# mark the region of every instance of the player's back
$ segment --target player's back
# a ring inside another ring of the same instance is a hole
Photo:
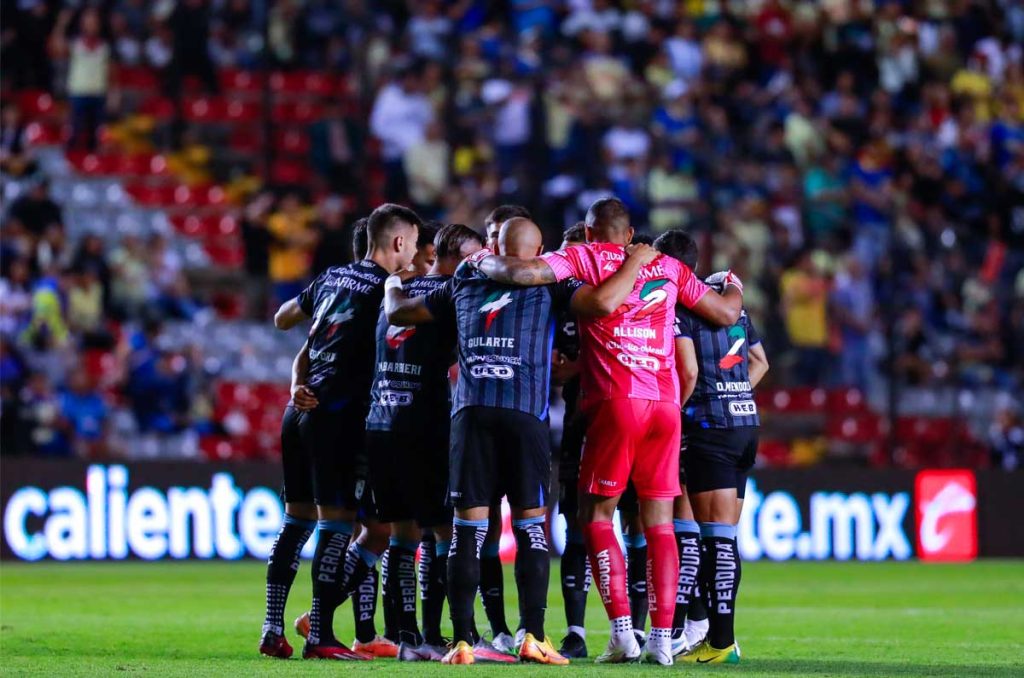
[[[367,422],[367,430],[408,430],[434,422],[439,417],[446,418],[450,403],[448,369],[453,359],[456,339],[454,323],[449,319],[409,327],[395,326],[388,323],[385,313],[381,310],[376,329],[376,356],[374,377],[370,392],[371,404]],[[403,287],[410,297],[423,296],[444,286],[451,276],[443,275],[425,275],[406,281]]]
[[[674,308],[677,300],[693,306],[707,289],[687,267],[671,257],[660,256],[641,270],[627,300],[614,312],[602,318],[580,318],[581,351],[584,367],[581,377],[584,404],[614,398],[634,398],[678,403],[678,380],[674,367]],[[599,285],[617,272],[627,257],[623,246],[607,243],[590,243],[543,255],[559,279],[571,275],[590,285]]]
[[[324,407],[340,402],[366,401],[373,373],[374,341],[375,329],[383,296],[383,284],[388,274],[386,270],[369,259],[338,267],[331,267],[318,276],[298,297],[298,302],[304,313],[311,316],[313,320],[309,333],[309,365],[307,383],[317,395]]]

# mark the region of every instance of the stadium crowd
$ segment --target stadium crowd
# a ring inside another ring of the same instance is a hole
[[[112,75],[117,68],[145,66],[159,73],[164,94],[177,99],[191,77],[215,95],[223,69],[313,70],[343,76],[351,89],[344,101],[326,100],[308,129],[310,183],[253,191],[239,204],[251,314],[264,318],[269,302],[292,297],[318,270],[349,257],[350,224],[380,198],[412,205],[424,216],[479,226],[492,206],[506,201],[530,206],[552,245],[596,197],[615,194],[630,207],[635,224],[654,235],[682,225],[700,238],[703,273],[733,266],[746,282],[746,304],[773,350],[775,384],[879,388],[886,373],[913,387],[989,389],[1013,395],[1024,387],[1024,40],[1024,8],[1014,1],[711,2],[707,1],[417,2],[207,0],[86,2],[84,9],[39,0],[3,3],[3,94],[37,88],[69,101],[69,149],[92,149],[103,143],[98,127],[132,117]],[[132,407],[139,430],[203,430],[210,417],[195,356],[157,349],[159,321],[212,312],[167,241],[67,240],[59,206],[47,197],[47,181],[33,178],[33,188],[5,206],[2,297],[4,438],[29,430],[34,450],[55,455],[85,450],[103,438],[112,395]],[[0,133],[0,161],[7,177],[33,173],[24,116],[6,95]],[[219,160],[216,144],[180,118],[157,143],[179,151],[199,141],[212,147],[211,177],[223,182],[258,169],[258,159]],[[1012,468],[1022,448],[1019,398],[1008,397],[990,432],[994,462]],[[93,348],[111,349],[101,385],[72,368]],[[368,189],[374,168],[383,177],[379,195]],[[42,423],[26,430],[9,413]]]

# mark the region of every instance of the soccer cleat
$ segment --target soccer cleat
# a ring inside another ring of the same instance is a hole
[[[310,627],[310,616],[308,611],[296,618],[294,622],[294,629],[298,635],[304,638],[308,638]]]
[[[684,627],[684,634],[689,651],[697,647],[702,641],[706,639],[709,627],[709,621],[705,618],[704,620],[694,621],[686,620]]]
[[[671,650],[672,646],[670,638],[652,638],[647,638],[642,657],[642,662],[664,666],[670,666],[674,664],[673,657]]]
[[[302,655],[304,659],[321,659],[351,661],[367,661],[373,658],[370,656],[353,650],[339,642],[312,645],[307,641],[304,646]]]
[[[600,655],[595,659],[595,663],[602,664],[607,663],[611,664],[618,663],[630,663],[635,662],[640,658],[641,650],[632,631],[627,634],[613,635],[609,642],[606,651]]]
[[[646,644],[647,640],[645,635],[643,631],[637,630],[635,628],[633,632],[636,639],[638,645],[642,651]]]
[[[516,649],[519,644],[513,636],[507,633],[500,633],[494,637],[491,643],[494,649],[512,655],[516,655]]]
[[[519,658],[515,655],[509,654],[498,649],[492,644],[483,638],[480,638],[472,648],[473,654],[476,660],[482,663],[516,663]]]
[[[570,661],[555,650],[551,642],[549,637],[545,637],[543,641],[537,640],[533,634],[526,633],[519,651],[518,656],[521,661],[533,663],[555,665],[568,665]]]
[[[559,652],[562,656],[570,659],[585,658],[588,656],[588,652],[585,639],[575,632],[570,632],[562,639]]]
[[[283,636],[272,631],[268,631],[262,636],[258,651],[265,656],[282,659],[289,659],[293,653],[293,649]]]
[[[376,635],[371,641],[364,643],[358,640],[353,643],[353,650],[373,657],[384,658],[394,658],[398,656],[399,646],[392,641],[380,635]]]
[[[448,650],[445,646],[432,645],[425,643],[418,645],[403,642],[400,644],[397,657],[398,661],[441,661],[444,657]]]
[[[672,630],[671,643],[671,650],[674,657],[689,651],[691,647],[688,643],[684,629],[678,628]]]
[[[740,655],[738,647],[735,642],[724,649],[717,649],[712,647],[708,641],[704,641],[690,652],[679,657],[680,661],[701,664],[738,664],[740,661]]]
[[[456,664],[467,665],[475,663],[475,655],[474,648],[469,645],[466,641],[458,641],[441,660],[441,664]]]

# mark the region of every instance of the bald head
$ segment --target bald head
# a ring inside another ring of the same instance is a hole
[[[499,234],[499,251],[501,255],[524,259],[537,256],[542,252],[543,238],[540,228],[530,219],[523,217],[513,217],[502,224]]]
[[[589,240],[625,245],[631,242],[634,230],[630,224],[630,218],[628,209],[622,201],[616,198],[610,197],[599,199],[592,204],[587,213],[585,221]]]

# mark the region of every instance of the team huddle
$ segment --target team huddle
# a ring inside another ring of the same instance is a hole
[[[611,640],[597,663],[739,662],[733,624],[741,567],[735,538],[747,473],[755,459],[759,421],[752,391],[769,367],[757,333],[742,308],[742,282],[728,270],[701,280],[695,275],[697,244],[684,231],[669,231],[651,245],[635,242],[626,207],[613,197],[595,201],[583,222],[568,230],[559,250],[543,254],[542,233],[523,207],[502,205],[486,219],[486,240],[466,225],[425,223],[408,208],[387,203],[356,225],[353,264],[328,269],[276,313],[275,325],[284,331],[312,319],[307,340],[294,360],[290,401],[282,419],[285,519],[268,561],[261,654],[290,658],[282,616],[303,548],[315,529],[319,532],[312,564],[312,608],[294,623],[304,640],[303,658],[362,660],[381,657],[460,664],[520,661],[559,665],[587,655],[584,619],[588,589],[595,585],[611,624]],[[549,407],[551,383],[561,385],[565,403],[558,502],[567,524],[561,579],[568,631],[557,650],[544,629],[551,559],[547,531],[551,466]],[[511,506],[520,622],[513,634],[505,619],[502,567],[498,554],[502,497]],[[357,638],[350,649],[334,635],[334,612],[351,599]],[[490,641],[478,631],[473,606],[479,591],[490,627]],[[381,582],[385,633],[378,634],[374,622]],[[442,638],[441,620],[446,600],[454,637]],[[612,525],[617,507],[621,513],[625,555]]]

